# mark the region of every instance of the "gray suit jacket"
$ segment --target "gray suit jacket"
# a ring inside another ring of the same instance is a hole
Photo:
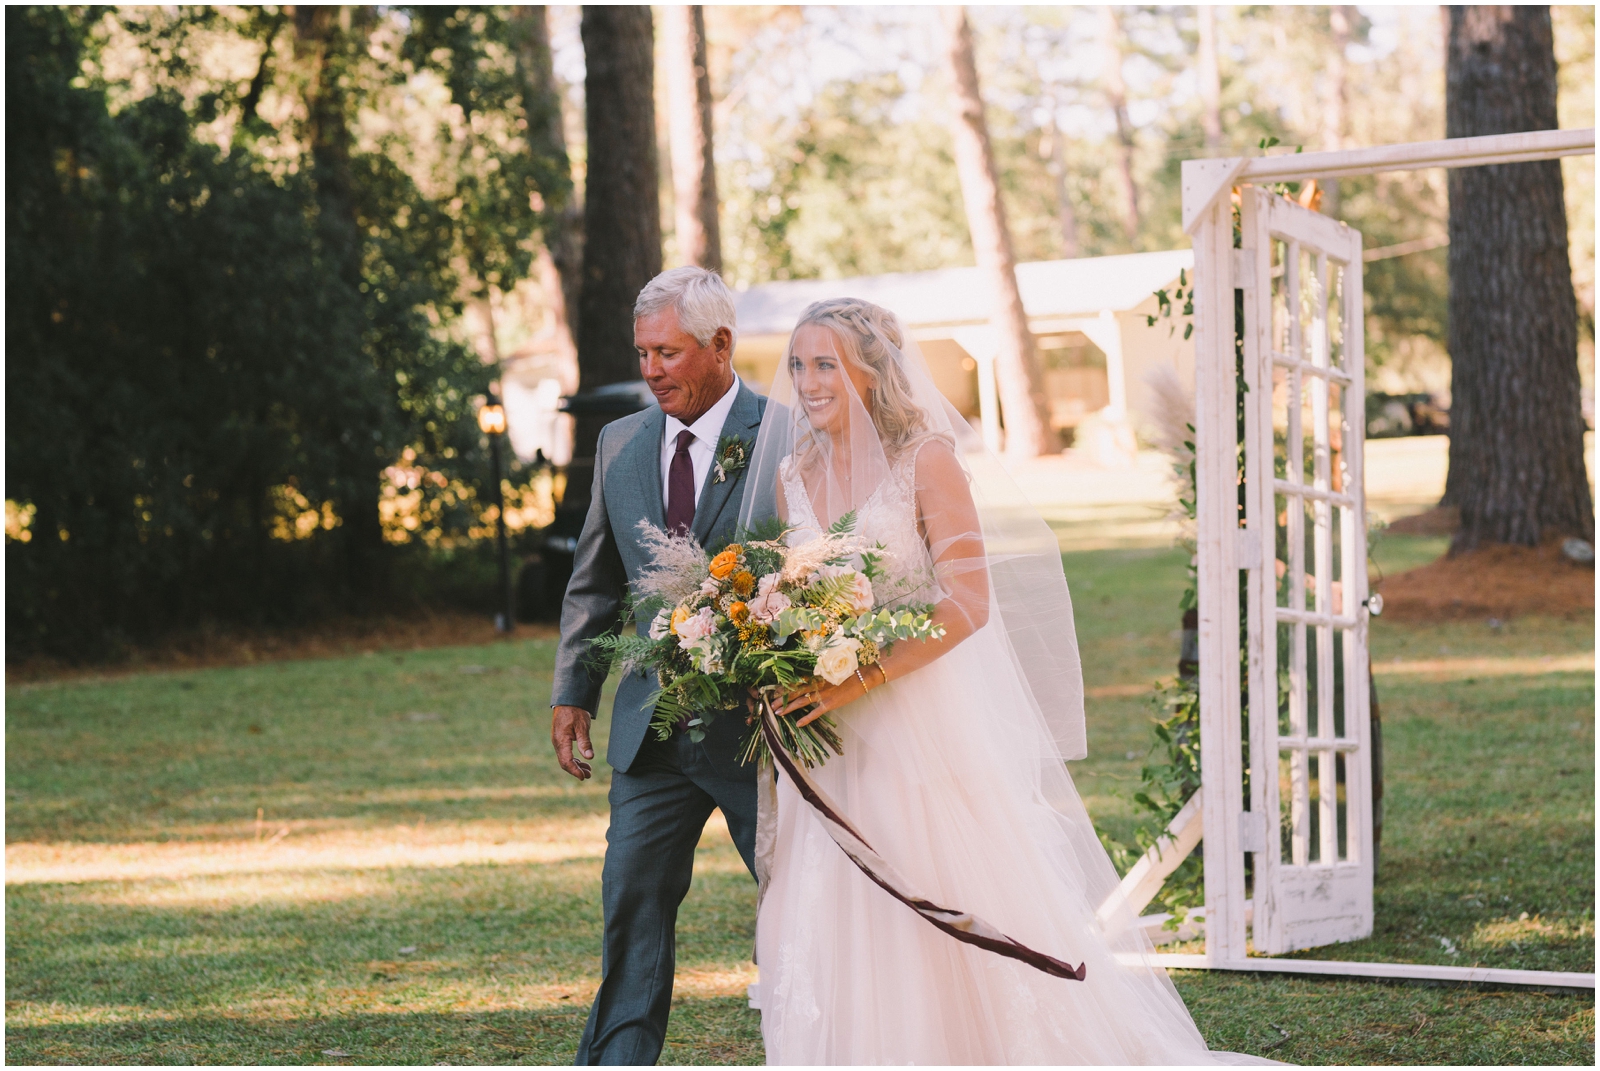
[[[561,618],[561,637],[556,660],[552,704],[577,706],[595,715],[606,674],[590,664],[590,643],[596,637],[619,630],[627,587],[650,563],[637,538],[640,519],[665,529],[660,459],[666,418],[659,408],[653,407],[605,425],[598,440],[591,505],[575,552],[574,571],[566,591]],[[627,772],[644,740],[654,705],[647,702],[658,686],[653,673],[633,671],[619,682],[606,760],[616,770]],[[731,537],[739,515],[746,475],[742,470],[719,484],[709,472],[698,501],[692,532],[703,546],[711,547]],[[739,764],[739,744],[745,731],[744,718],[724,717],[710,725],[702,746],[722,777],[753,780],[755,769]],[[721,435],[740,437],[752,448],[767,401],[741,383]],[[635,627],[644,634],[650,622],[640,620]]]

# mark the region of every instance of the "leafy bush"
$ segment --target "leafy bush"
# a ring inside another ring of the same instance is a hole
[[[459,312],[460,281],[451,265],[459,227],[382,151],[352,152],[339,175],[312,156],[287,169],[257,147],[247,120],[226,151],[196,136],[196,127],[217,117],[214,96],[188,101],[169,87],[112,110],[108,88],[82,73],[95,45],[88,20],[101,16],[81,9],[28,7],[7,9],[7,323],[7,638],[12,650],[91,658],[117,642],[208,616],[274,623],[329,610],[360,609],[390,592],[396,549],[386,543],[379,519],[380,474],[400,458],[440,477],[422,488],[442,502],[431,523],[462,533],[481,523],[478,487],[487,468],[471,404],[492,373],[437,324]]]

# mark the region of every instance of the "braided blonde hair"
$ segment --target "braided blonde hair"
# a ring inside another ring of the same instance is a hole
[[[852,298],[836,298],[813,303],[802,312],[795,330],[807,325],[826,327],[835,336],[846,359],[866,374],[870,383],[870,399],[862,399],[872,417],[886,454],[892,459],[903,454],[909,448],[934,435],[925,410],[917,404],[903,365],[904,330],[894,312],[870,302]]]

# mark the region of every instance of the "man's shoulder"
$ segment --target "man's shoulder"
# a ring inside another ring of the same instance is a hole
[[[757,425],[763,420],[768,407],[768,398],[740,378],[740,385],[730,417],[738,420],[742,415],[747,425]]]
[[[661,418],[661,411],[653,405],[645,409],[611,421],[601,429],[597,451],[600,461],[606,462],[614,458],[627,446],[640,436],[650,434],[657,426]]]

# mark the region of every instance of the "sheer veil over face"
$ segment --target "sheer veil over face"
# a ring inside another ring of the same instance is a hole
[[[922,354],[891,311],[858,299],[833,299],[808,306],[790,339],[751,460],[742,521],[748,525],[772,508],[791,525],[808,521],[822,528],[880,506],[895,480],[914,486],[917,530],[932,565],[910,570],[909,554],[897,554],[884,567],[899,583],[884,590],[885,601],[939,602],[961,637],[984,627],[996,629],[1033,699],[1031,714],[1049,753],[1035,758],[1059,768],[1061,759],[1085,756],[1083,688],[1069,592],[1055,535],[967,423],[938,390]],[[806,503],[788,501],[802,488]]]

